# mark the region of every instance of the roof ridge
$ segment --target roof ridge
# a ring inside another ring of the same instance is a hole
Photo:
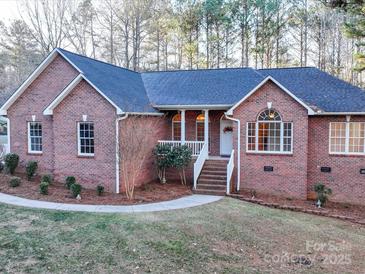
[[[56,48],[59,50],[67,52],[71,54],[72,54],[85,58],[98,62],[111,66],[121,69],[125,70],[138,74],[140,74],[141,73],[130,69],[113,64],[109,63],[105,61],[100,60],[93,58],[80,54],[66,50],[62,48]]]
[[[259,71],[262,70],[272,70],[287,69],[302,69],[311,68],[318,69],[314,66],[291,66],[293,67],[288,67],[272,68],[267,68],[255,69]]]
[[[144,71],[140,73],[142,74],[153,73],[170,72],[181,72],[198,71],[208,71],[225,70],[229,70],[248,69],[255,70],[251,67],[230,67],[228,68],[207,68],[189,69],[178,69],[168,70],[150,71]]]

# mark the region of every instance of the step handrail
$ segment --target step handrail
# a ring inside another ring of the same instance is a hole
[[[229,195],[230,193],[230,184],[234,168],[234,148],[231,153],[230,158],[227,165],[227,177],[226,194]]]
[[[200,174],[204,165],[205,161],[208,157],[208,147],[207,143],[204,143],[204,144],[194,164],[194,185],[193,189],[196,190],[197,185],[197,181]]]

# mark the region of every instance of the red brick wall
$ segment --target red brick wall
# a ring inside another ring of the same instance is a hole
[[[115,154],[115,121],[117,116],[115,108],[86,82],[83,79],[66,98],[55,108],[53,117],[54,123],[55,163],[55,175],[58,180],[63,181],[66,176],[75,176],[78,182],[87,188],[94,188],[99,184],[103,184],[108,191],[115,191],[115,179],[116,175]],[[87,121],[94,122],[94,131],[95,153],[94,157],[86,157],[78,156],[77,137],[77,123],[82,121],[82,115],[87,115]]]
[[[129,116],[129,117],[119,122],[120,146],[120,155],[121,159],[120,168],[120,191],[124,193],[125,189],[126,181],[136,176],[135,186],[139,186],[157,179],[157,170],[155,164],[155,159],[153,154],[153,150],[159,140],[166,140],[171,133],[169,133],[170,127],[168,126],[170,119],[165,117],[153,116]],[[137,173],[133,173],[137,170]]]
[[[10,120],[10,140],[11,152],[19,154],[20,160],[20,166],[24,167],[25,163],[30,160],[36,160],[39,164],[39,172],[43,173],[48,172],[52,172],[54,167],[53,154],[53,139],[52,116],[43,116],[43,111],[63,89],[70,82],[77,76],[78,72],[68,63],[61,57],[57,56],[26,90],[8,110],[8,116]],[[36,121],[42,122],[43,134],[43,155],[27,154],[28,139],[27,141],[27,122],[32,121],[32,115],[36,115]]]
[[[300,198],[305,200],[307,191],[307,154],[308,132],[308,121],[307,110],[298,103],[273,83],[269,82],[265,84],[250,97],[238,107],[234,110],[234,118],[240,119],[241,123],[241,188],[246,189],[253,189],[259,192]],[[288,155],[258,154],[246,153],[246,123],[256,121],[257,115],[263,110],[267,108],[267,102],[272,102],[272,107],[280,113],[284,122],[293,122],[293,155]],[[264,166],[273,166],[274,172],[264,172]],[[234,140],[235,149],[237,149],[237,129],[234,129]]]
[[[333,193],[334,194],[329,198],[334,201],[363,204],[365,204],[365,175],[360,174],[360,169],[365,169],[365,156],[356,156],[334,155],[329,155],[329,128],[330,122],[346,122],[346,116],[311,116],[309,119],[309,134],[308,179],[308,190],[309,192],[313,191],[313,186],[317,183],[322,182],[332,189]],[[352,116],[350,121],[358,121],[365,122],[365,116]],[[331,173],[324,173],[320,171],[320,167],[331,167]]]

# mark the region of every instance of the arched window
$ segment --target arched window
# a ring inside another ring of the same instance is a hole
[[[177,114],[173,116],[172,121],[172,139],[176,141],[180,141],[181,139],[181,115],[179,114]]]
[[[205,115],[203,114],[199,114],[196,119],[196,140],[199,141],[204,141],[204,131]]]
[[[276,110],[272,109],[266,109],[260,113],[257,117],[257,121],[247,123],[247,140],[246,140],[248,152],[263,152],[288,153],[292,153],[292,122],[283,122],[280,114]]]

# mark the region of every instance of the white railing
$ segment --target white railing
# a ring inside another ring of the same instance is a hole
[[[197,185],[197,181],[202,169],[206,159],[208,158],[208,145],[206,144],[204,144],[199,155],[194,164],[194,190],[195,190]]]
[[[227,195],[230,194],[230,184],[233,172],[234,166],[234,150],[232,150],[229,161],[228,160],[227,169],[227,178],[226,193]]]
[[[203,147],[204,143],[204,141],[185,141],[185,145],[187,145],[192,151],[192,155],[194,156],[198,156],[200,153]],[[168,145],[170,145],[173,147],[181,146],[183,142],[179,141],[165,140],[161,140],[157,143]]]

